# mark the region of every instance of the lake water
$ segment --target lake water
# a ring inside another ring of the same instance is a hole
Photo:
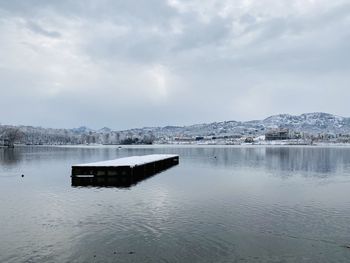
[[[20,147],[13,149],[0,149],[0,262],[247,262],[350,262],[350,226],[350,148],[292,147],[148,147],[51,147]],[[120,157],[156,153],[180,154],[180,164],[127,188],[105,187],[72,187],[70,175],[72,164],[112,159]]]

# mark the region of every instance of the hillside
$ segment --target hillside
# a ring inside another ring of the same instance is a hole
[[[264,135],[269,129],[278,128],[287,128],[293,131],[303,132],[310,135],[325,134],[350,134],[350,118],[347,118],[326,113],[306,113],[297,116],[293,115],[285,114],[274,115],[262,120],[256,120],[243,122],[233,121],[216,122],[205,124],[198,124],[187,126],[146,127],[119,131],[114,131],[107,127],[97,130],[90,129],[84,126],[72,129],[56,129],[27,126],[18,126],[4,125],[0,126],[0,139],[5,139],[8,129],[19,129],[22,135],[18,142],[29,144],[89,144],[93,143],[112,144],[124,143],[127,144],[150,143],[155,140],[163,138],[170,139],[177,137],[212,136],[238,136],[257,136]]]

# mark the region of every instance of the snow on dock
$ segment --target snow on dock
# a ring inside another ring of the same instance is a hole
[[[97,162],[73,165],[72,168],[72,186],[106,186],[129,187],[151,176],[167,169],[179,163],[179,156],[170,154],[152,154],[154,155],[135,156],[106,161]]]
[[[73,167],[112,167],[127,166],[132,168],[133,167],[146,164],[164,160],[172,158],[176,158],[180,157],[178,155],[162,154],[154,154],[152,155],[134,156],[121,158],[112,160],[98,162],[90,163],[83,164],[73,165]]]

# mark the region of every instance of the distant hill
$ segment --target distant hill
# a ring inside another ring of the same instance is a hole
[[[71,129],[70,129],[72,132],[80,134],[85,133],[89,133],[91,131],[95,131],[87,127],[83,126],[80,127]]]
[[[274,115],[262,120],[256,120],[243,122],[235,121],[216,122],[205,124],[198,124],[187,126],[172,126],[136,129],[129,130],[134,132],[151,131],[157,136],[185,135],[192,136],[224,135],[233,135],[264,134],[268,129],[277,128],[288,128],[292,130],[313,134],[324,133],[330,133],[334,134],[345,133],[350,133],[350,118],[342,117],[326,113],[306,113],[297,116],[293,115],[285,114]]]
[[[83,126],[78,128],[68,129],[56,129],[27,126],[22,126],[0,125],[0,139],[3,139],[6,129],[13,128],[20,129],[23,135],[19,142],[29,144],[78,144],[93,143],[114,144],[126,142],[139,143],[149,143],[160,138],[186,137],[201,136],[230,136],[234,135],[238,136],[257,136],[265,134],[267,130],[274,128],[289,128],[290,130],[302,132],[315,135],[322,133],[333,134],[350,134],[350,118],[347,118],[326,113],[319,112],[317,113],[308,113],[297,115],[282,114],[271,116],[262,120],[255,120],[243,122],[237,121],[227,121],[185,126],[147,127],[119,131],[111,130],[108,126],[98,130],[94,130]]]

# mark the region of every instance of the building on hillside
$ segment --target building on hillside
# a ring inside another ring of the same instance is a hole
[[[254,142],[254,138],[252,137],[246,137],[244,141],[246,143],[253,143]]]
[[[290,139],[290,134],[289,129],[279,128],[281,129],[273,129],[266,132],[265,136],[265,140],[269,141],[278,140],[286,140]]]

